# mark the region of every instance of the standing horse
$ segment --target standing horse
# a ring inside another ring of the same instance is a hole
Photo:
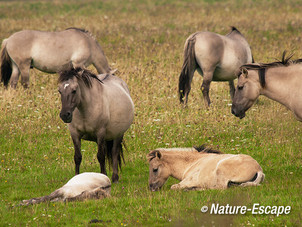
[[[233,185],[243,186],[254,186],[258,185],[263,181],[265,176],[260,165],[251,156],[240,154],[236,155],[230,154],[223,154],[219,151],[213,150],[202,146],[198,148],[173,148],[167,149],[161,148],[151,151],[147,156],[149,163],[149,186],[150,190],[155,191],[161,188],[170,176],[171,176],[181,181],[180,183],[172,185],[171,189],[201,190],[208,189],[225,189]]]
[[[97,158],[100,164],[101,173],[106,174],[105,161],[106,156],[113,168],[112,181],[114,182],[118,181],[118,167],[121,166],[121,158],[123,158],[122,145],[123,135],[132,123],[134,116],[134,106],[127,86],[125,82],[119,78],[109,74],[105,74],[97,76],[87,70],[77,68],[61,72],[59,79],[59,92],[61,95],[62,108],[60,114],[61,119],[66,123],[69,123],[69,129],[74,144],[75,156],[74,154],[75,168],[75,174],[79,174],[79,170],[82,158],[81,151],[81,139],[97,142],[98,148]]]
[[[111,183],[109,178],[105,175],[100,173],[86,172],[75,176],[71,179],[63,186],[53,192],[49,195],[44,196],[27,200],[23,200],[20,205],[29,205],[43,202],[70,201],[81,201],[87,199],[101,199],[110,196],[111,187]]]
[[[246,63],[251,63],[253,60],[250,47],[243,35],[233,26],[231,32],[224,36],[210,32],[198,32],[191,35],[189,37],[186,41],[184,49],[184,60],[180,76],[179,77],[179,94],[180,102],[186,105],[188,100],[188,96],[191,89],[191,84],[195,70],[197,70],[203,77],[203,82],[201,88],[203,95],[205,106],[210,106],[209,90],[211,81],[229,81],[231,99],[233,97],[235,88],[233,80],[235,79],[239,71],[240,66]]]
[[[29,30],[20,31],[3,40],[1,54],[1,80],[7,88],[10,79],[11,77],[11,87],[16,88],[20,74],[21,72],[21,82],[24,87],[27,88],[29,84],[29,70],[33,67],[47,73],[55,73],[64,70],[69,69],[71,64],[74,67],[86,67],[93,64],[99,73],[107,73],[111,70],[101,47],[88,31],[76,28],[69,28],[60,32],[48,32]]]
[[[254,103],[260,95],[263,95],[282,104],[292,111],[297,119],[297,120],[302,121],[302,95],[301,91],[302,85],[302,76],[301,78],[302,70],[302,58],[294,61],[290,60],[292,56],[285,58],[285,53],[284,51],[281,61],[265,64],[246,64],[241,67],[241,72],[238,77],[238,83],[232,105],[232,113],[237,117],[241,118],[245,117],[245,113]]]

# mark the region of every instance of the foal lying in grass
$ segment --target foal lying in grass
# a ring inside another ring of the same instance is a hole
[[[34,198],[27,200],[23,200],[20,205],[28,205],[51,201],[51,202],[60,201],[80,201],[88,199],[101,199],[110,196],[111,187],[111,183],[109,178],[105,175],[100,173],[87,172],[77,175],[72,178],[62,187],[56,190],[50,194],[42,197]]]
[[[147,156],[149,163],[149,188],[153,191],[159,190],[164,184],[170,176],[171,176],[181,181],[180,183],[172,185],[171,189],[201,190],[208,189],[226,189],[232,185],[247,186],[254,186],[258,185],[263,181],[265,176],[261,167],[251,156],[242,154],[235,155],[233,154],[223,154],[219,151],[213,150],[202,146],[198,148],[171,148],[169,149],[161,148],[151,151]]]

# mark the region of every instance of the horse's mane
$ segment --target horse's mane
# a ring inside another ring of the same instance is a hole
[[[59,77],[58,82],[61,83],[68,80],[73,78],[74,77],[84,82],[84,83],[89,89],[92,85],[91,77],[92,78],[94,78],[100,82],[103,83],[95,74],[88,70],[80,68],[81,67],[74,68],[72,67],[71,69],[67,70],[65,70],[59,73]]]
[[[82,32],[88,35],[93,39],[96,40],[96,39],[93,35],[92,33],[85,29],[81,28],[74,27],[70,27],[64,30],[74,30]]]
[[[266,82],[265,81],[265,74],[267,69],[281,66],[286,67],[290,65],[298,64],[302,62],[302,59],[291,60],[291,59],[293,56],[293,54],[290,54],[290,55],[286,57],[286,51],[284,51],[282,55],[282,57],[280,61],[278,61],[270,63],[255,63],[245,64],[240,67],[240,72],[238,75],[238,79],[242,73],[242,70],[246,69],[247,70],[258,70],[259,77],[260,83],[262,87],[265,87]]]
[[[196,147],[194,145],[194,147],[198,152],[207,153],[222,154],[223,154],[223,152],[216,150],[206,146],[204,143],[203,145]]]
[[[82,28],[72,27],[70,27],[64,30],[72,30],[73,29],[74,30],[81,31],[81,32],[90,34],[90,32],[89,31]]]
[[[231,27],[231,31],[226,35],[229,35],[233,32],[239,33],[241,36],[242,34],[236,27],[232,26]]]

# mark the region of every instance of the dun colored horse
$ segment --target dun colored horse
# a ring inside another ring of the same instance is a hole
[[[94,65],[99,73],[107,73],[111,70],[101,47],[88,31],[76,28],[70,28],[60,32],[48,32],[29,30],[20,31],[3,40],[1,54],[1,81],[7,87],[11,78],[11,87],[16,88],[20,73],[21,75],[21,82],[25,88],[29,86],[29,70],[33,67],[47,73],[54,73],[69,69],[71,64],[74,67],[86,67],[91,64]]]
[[[225,36],[210,32],[198,32],[190,35],[186,41],[184,49],[184,60],[180,76],[179,77],[179,94],[180,102],[186,105],[188,100],[188,96],[191,89],[191,84],[195,70],[197,70],[203,77],[203,82],[201,88],[203,95],[205,106],[210,106],[209,90],[211,81],[229,81],[231,98],[233,98],[235,88],[233,80],[235,79],[239,71],[239,67],[244,64],[253,62],[250,46],[242,34],[234,27],[232,27],[232,31]]]
[[[111,187],[111,183],[109,178],[105,175],[100,173],[86,172],[75,176],[66,183],[65,185],[51,193],[50,195],[45,196],[22,201],[21,205],[29,205],[43,202],[70,201],[81,201],[87,199],[101,199],[110,196]]]
[[[232,105],[232,113],[237,117],[241,118],[245,117],[245,113],[254,103],[261,94],[282,104],[292,111],[297,119],[297,120],[302,121],[302,97],[301,93],[302,83],[301,77],[302,71],[302,59],[292,61],[291,59],[292,55],[286,58],[284,51],[281,61],[265,64],[247,64],[242,66],[238,79],[238,83]]]
[[[246,186],[254,186],[258,185],[263,181],[265,176],[260,165],[251,157],[247,155],[241,154],[236,155],[232,154],[223,154],[219,151],[206,148],[202,146],[198,148],[173,148],[167,149],[161,148],[151,151],[147,156],[149,163],[149,188],[153,191],[159,190],[164,184],[170,176],[171,176],[181,181],[180,183],[172,185],[171,189],[201,190],[208,189],[225,189],[233,185]]]
[[[75,168],[75,173],[79,175],[79,170],[82,158],[81,151],[81,139],[97,142],[98,148],[97,158],[100,164],[101,173],[106,174],[105,161],[106,156],[113,168],[112,182],[118,181],[118,167],[121,166],[121,158],[123,158],[123,152],[122,147],[123,135],[132,123],[134,116],[134,106],[127,86],[125,82],[116,76],[110,74],[96,75],[87,70],[77,68],[61,72],[59,79],[59,91],[61,95],[62,108],[60,114],[61,119],[66,123],[69,123],[69,129],[74,144],[75,156],[74,154]]]

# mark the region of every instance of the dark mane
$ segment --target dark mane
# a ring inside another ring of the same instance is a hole
[[[284,51],[282,55],[282,59],[279,61],[274,62],[270,63],[254,63],[242,65],[240,68],[240,72],[238,75],[238,79],[242,73],[242,72],[244,69],[249,70],[258,70],[259,77],[260,83],[263,88],[265,87],[265,74],[267,69],[281,66],[286,67],[290,65],[302,63],[302,59],[291,60],[291,59],[293,56],[293,54],[290,54],[290,55],[286,57],[286,51]]]
[[[92,85],[91,78],[95,78],[96,79],[100,82],[103,83],[97,76],[90,71],[79,67],[75,68],[72,68],[68,70],[65,70],[59,73],[59,77],[58,82],[61,83],[75,77],[80,80],[83,81],[86,86],[90,88]]]
[[[70,27],[64,30],[71,30],[71,29],[80,31],[84,33],[88,33],[90,32],[86,30],[81,28],[74,27]]]
[[[231,32],[235,31],[241,34],[241,33],[236,27],[232,26],[231,25],[231,30],[232,28]]]
[[[241,35],[243,34],[236,28],[237,27],[231,26],[231,31],[225,36],[228,36],[232,34],[233,32]]]
[[[222,154],[224,153],[222,152],[217,150],[211,149],[213,148],[207,147],[204,143],[203,145],[196,147],[194,145],[194,147],[198,152],[207,153]]]

